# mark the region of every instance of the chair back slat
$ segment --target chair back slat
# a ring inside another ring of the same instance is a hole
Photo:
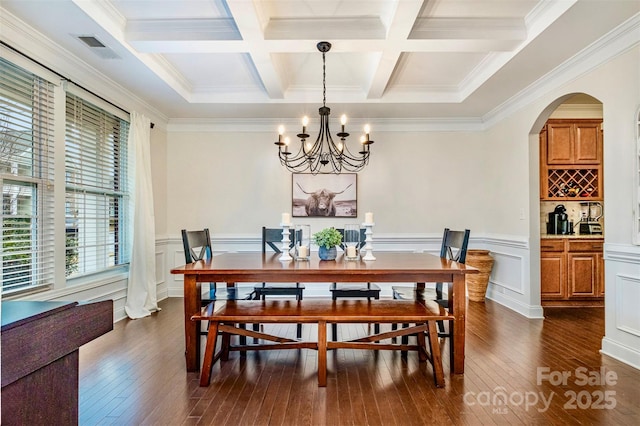
[[[440,257],[455,261],[459,263],[465,263],[468,243],[469,240],[470,230],[466,229],[465,231],[452,231],[448,228],[445,228],[442,243]],[[439,301],[443,299],[443,282],[436,282],[436,297]]]
[[[277,246],[282,243],[282,228],[270,228],[262,227],[262,253],[266,255],[266,250],[267,246],[271,248],[275,253],[282,253],[281,248]],[[294,245],[294,241],[295,233],[294,229],[290,229],[289,246],[291,249]]]
[[[360,248],[364,247],[365,243],[366,235],[366,229],[360,227],[359,234],[360,232],[358,248]],[[345,237],[345,230],[342,228],[335,228],[338,232],[342,234],[343,236],[342,242],[341,242],[339,246],[343,251],[347,250],[344,242],[346,238]]]
[[[440,257],[455,261],[459,263],[465,263],[468,243],[469,240],[470,230],[460,231],[453,231],[448,228],[445,228],[443,238],[441,249]]]
[[[182,230],[182,237],[186,263],[192,263],[197,261],[211,258],[212,254],[212,249],[210,235],[208,228],[203,229],[205,230],[192,231]]]

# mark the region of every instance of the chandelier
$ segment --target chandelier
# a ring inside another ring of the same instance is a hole
[[[279,135],[276,144],[278,148],[278,154],[280,161],[289,171],[298,173],[307,171],[313,174],[341,173],[342,171],[355,172],[362,170],[368,163],[370,154],[370,145],[375,142],[369,139],[369,133],[370,129],[368,123],[364,128],[364,133],[360,141],[361,145],[358,154],[353,153],[347,148],[346,139],[349,135],[345,130],[347,118],[345,114],[341,116],[341,131],[335,135],[341,139],[338,143],[334,142],[329,127],[330,108],[326,106],[326,73],[325,54],[331,49],[331,43],[322,41],[317,44],[318,50],[322,53],[323,67],[323,105],[319,108],[320,122],[320,127],[318,135],[314,143],[308,140],[307,127],[309,119],[305,116],[302,121],[302,132],[296,135],[300,140],[300,148],[295,154],[289,151],[290,138],[284,136],[284,127],[280,126],[278,130]]]

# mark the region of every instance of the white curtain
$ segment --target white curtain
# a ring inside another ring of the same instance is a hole
[[[133,214],[133,225],[131,255],[126,304],[125,309],[128,316],[133,319],[149,316],[152,312],[160,310],[157,303],[155,268],[155,227],[150,156],[150,119],[134,111],[131,115],[131,122],[128,140],[130,164],[133,164],[133,179],[131,199],[131,206]]]

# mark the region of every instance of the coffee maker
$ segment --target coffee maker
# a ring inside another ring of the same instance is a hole
[[[565,206],[561,204],[556,206],[553,212],[548,213],[547,234],[552,235],[563,235],[569,234],[573,232],[573,226],[570,226],[568,219]]]

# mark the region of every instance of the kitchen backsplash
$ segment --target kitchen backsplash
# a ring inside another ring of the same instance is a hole
[[[569,221],[573,222],[575,234],[579,234],[578,225],[581,219],[581,212],[585,209],[580,202],[568,201],[561,202],[555,201],[540,201],[540,230],[541,234],[546,234],[547,229],[546,224],[548,220],[548,213],[553,212],[556,206],[562,204],[566,209]],[[602,226],[604,225],[603,216],[598,221]]]

